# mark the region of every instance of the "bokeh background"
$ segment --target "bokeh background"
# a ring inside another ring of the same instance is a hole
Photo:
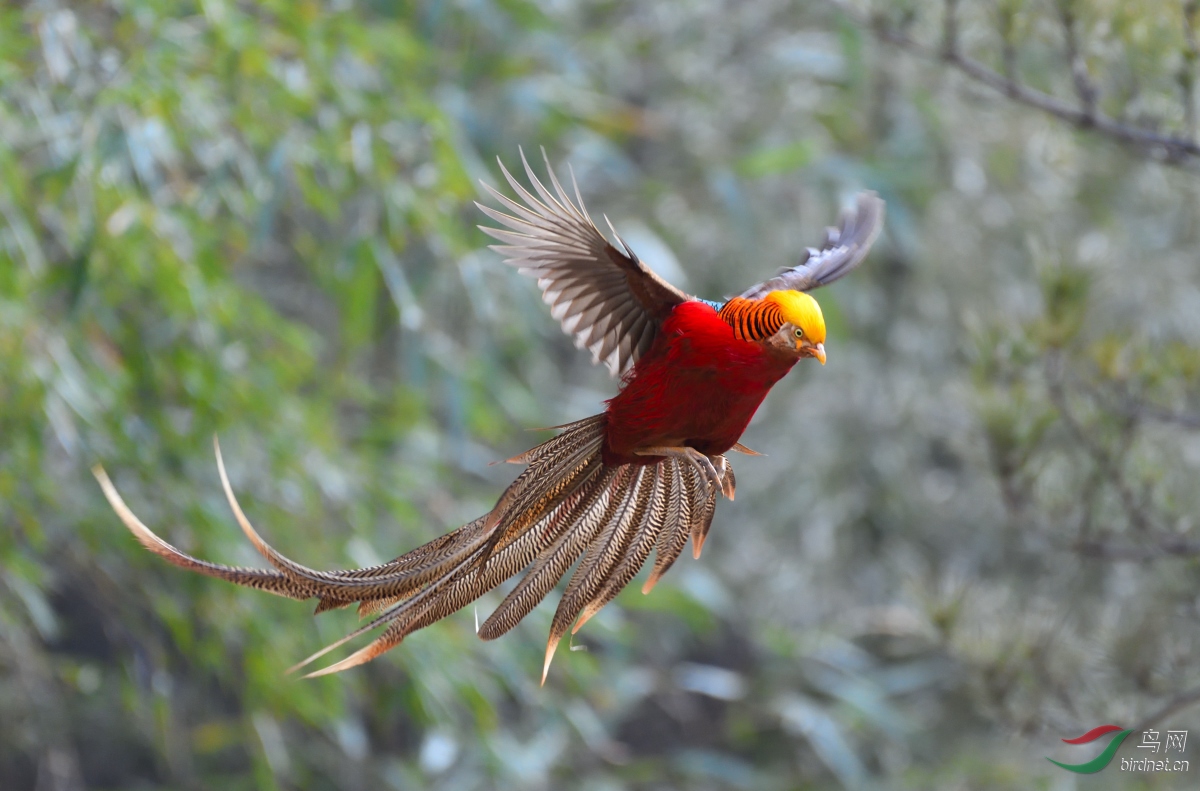
[[[1200,728],[1200,375],[1200,281],[1193,1],[1023,0],[849,4],[792,0],[431,0],[420,2],[333,0],[41,0],[0,6],[0,789],[864,789],[1195,788],[1200,748],[1189,741],[1190,774],[1072,776],[1044,760],[1085,761],[1100,750],[1060,743],[1095,726]],[[136,512],[177,546],[216,561],[259,564],[226,510],[210,443],[219,434],[236,488],[253,521],[288,555],[322,568],[386,560],[485,511],[515,471],[491,465],[548,435],[529,431],[595,413],[617,386],[558,330],[531,284],[487,250],[473,201],[521,147],[574,169],[593,214],[607,213],[636,251],[678,286],[713,299],[732,294],[795,260],[858,188],[877,189],[888,201],[888,228],[864,268],[820,294],[830,324],[829,365],[803,364],[771,394],[744,440],[767,457],[737,459],[739,500],[721,503],[703,559],[684,558],[649,597],[632,586],[560,652],[544,689],[537,684],[551,603],[496,643],[477,641],[470,609],[416,635],[370,666],[304,682],[283,670],[355,625],[352,611],[310,617],[310,607],[183,573],[143,552],[105,504],[88,467],[102,461]],[[1008,82],[996,91],[971,63]],[[1118,756],[1140,757],[1134,734]]]

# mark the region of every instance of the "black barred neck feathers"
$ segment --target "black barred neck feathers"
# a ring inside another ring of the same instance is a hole
[[[795,325],[812,344],[823,344],[827,332],[819,304],[810,295],[797,291],[771,291],[761,299],[732,298],[719,308],[719,316],[733,328],[734,334],[739,340],[762,342],[776,334],[787,323]]]

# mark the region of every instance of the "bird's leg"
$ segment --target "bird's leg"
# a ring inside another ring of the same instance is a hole
[[[716,456],[721,466],[720,470],[715,466],[712,458],[691,447],[655,446],[634,451],[635,455],[650,456],[665,456],[681,458],[690,463],[700,475],[705,484],[706,496],[710,496],[714,490],[724,490],[724,472],[726,463],[723,456]]]
[[[725,497],[731,501],[735,500],[735,488],[736,484],[731,465],[723,454],[715,457],[719,461],[720,472],[721,490]]]

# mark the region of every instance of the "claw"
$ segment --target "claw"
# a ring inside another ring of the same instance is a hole
[[[698,452],[690,458],[705,479],[706,483],[706,495],[711,497],[715,491],[721,487],[721,475],[716,468],[711,458]]]
[[[720,479],[721,492],[728,500],[733,501],[735,498],[735,492],[736,484],[731,465],[723,455],[715,457],[721,462]]]
[[[712,496],[715,491],[725,491],[724,476],[724,469],[725,461],[723,456],[713,457],[721,459],[722,471],[718,472],[712,458],[689,446],[676,447],[672,446],[656,446],[634,451],[635,455],[650,456],[667,456],[681,458],[693,466],[704,482],[706,498]]]

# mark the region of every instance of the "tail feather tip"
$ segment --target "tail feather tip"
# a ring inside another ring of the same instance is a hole
[[[561,638],[556,638],[552,637],[548,642],[546,652],[540,686],[544,686],[548,676],[548,672],[558,645]]]

